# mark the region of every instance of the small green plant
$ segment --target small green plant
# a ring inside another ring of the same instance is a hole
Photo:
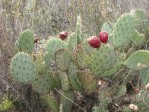
[[[137,71],[141,77],[143,71],[149,68],[149,50],[141,50],[140,48],[146,41],[148,39],[146,34],[141,34],[138,29],[143,29],[143,31],[147,32],[147,27],[140,26],[142,21],[138,20],[139,15],[137,15],[138,11],[137,9],[136,11],[122,15],[117,21],[114,25],[109,25],[107,22],[103,24],[102,32],[100,32],[99,37],[94,36],[91,39],[85,36],[82,31],[81,17],[79,15],[77,19],[76,31],[69,35],[67,34],[65,35],[60,35],[60,38],[51,38],[46,42],[44,50],[42,52],[40,49],[35,52],[33,49],[34,41],[33,33],[27,30],[22,33],[20,37],[16,42],[17,53],[12,59],[11,63],[11,67],[12,75],[16,81],[27,84],[31,84],[34,90],[42,96],[47,94],[51,91],[62,91],[63,96],[60,97],[59,108],[53,100],[48,100],[49,105],[53,110],[53,112],[61,111],[59,112],[70,112],[72,107],[75,100],[75,91],[79,91],[84,95],[91,95],[98,92],[98,83],[99,79],[105,80],[104,79],[108,78],[114,81],[116,77],[121,80],[120,85],[116,86],[112,86],[113,90],[106,94],[104,93],[107,91],[102,91],[102,94],[99,95],[100,104],[103,104],[102,110],[108,111],[108,104],[111,103],[111,99],[117,99],[125,95],[127,91],[126,83],[124,79],[130,71]],[[127,72],[120,74],[118,74],[121,69],[123,69]],[[98,107],[96,105],[92,111],[97,111]],[[146,77],[148,73],[143,75]],[[102,100],[107,98],[107,101]],[[133,47],[134,50],[130,52]],[[38,47],[38,43],[36,43]]]
[[[0,112],[3,112],[7,111],[13,107],[13,101],[9,100],[7,97],[3,97],[3,100],[1,104],[0,102]]]

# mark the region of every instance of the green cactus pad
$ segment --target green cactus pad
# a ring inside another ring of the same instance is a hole
[[[77,19],[76,30],[77,44],[78,44],[84,39],[82,33],[82,21],[80,16],[78,16]]]
[[[113,44],[114,38],[113,40],[114,37],[112,32],[109,36],[108,41],[109,44],[113,45]]]
[[[119,62],[114,63],[116,64],[114,65],[113,66],[110,70],[104,72],[104,74],[102,74],[102,77],[106,77],[107,78],[115,74],[121,69],[122,65],[122,63],[118,61]]]
[[[91,47],[89,44],[87,39],[86,39],[81,43],[80,44],[80,45],[83,51],[91,57],[94,53],[96,50],[96,49]]]
[[[119,73],[119,69],[120,71],[123,66],[122,62],[123,64],[123,61],[127,60],[126,59],[126,53],[117,52],[118,57],[116,62],[111,69],[104,72],[105,73],[101,75],[104,77],[109,77],[116,74],[118,71]]]
[[[44,66],[42,65],[44,65],[43,60],[43,52],[37,52],[37,54],[33,54],[34,62],[34,63],[36,67],[36,69],[38,73],[42,73],[42,70]]]
[[[138,27],[138,31],[142,33],[146,33],[148,29],[149,25],[147,14],[142,10],[138,9],[139,10],[131,11],[134,17],[137,21]]]
[[[68,70],[69,67],[71,63],[71,57],[69,52],[65,49],[58,49],[60,50],[56,51],[55,55],[56,59],[55,60],[57,67],[58,68],[62,71],[64,71]]]
[[[130,14],[125,14],[121,16],[117,21],[114,28],[113,33],[113,42],[112,42],[115,48],[117,48],[121,50],[128,48],[130,43],[130,40],[134,34],[135,33],[133,33],[136,27],[136,21],[132,15]]]
[[[54,62],[54,61],[50,55],[46,52],[43,57],[45,64],[50,67],[52,62]]]
[[[105,22],[102,27],[101,31],[105,31],[109,33],[107,34],[111,34],[113,30],[112,27],[112,26],[109,22]]]
[[[90,58],[91,58],[85,51],[82,47],[82,44],[80,43],[75,50],[73,56],[73,60],[75,65],[79,67],[78,68],[82,69],[87,68],[88,68],[88,66],[90,62]]]
[[[68,37],[67,44],[68,49],[71,53],[72,54],[74,50],[77,46],[77,40],[76,33],[73,33]]]
[[[129,57],[123,64],[128,68],[134,70],[141,70],[146,68],[149,67],[149,51],[145,50],[139,50],[137,51],[130,56]]]
[[[65,72],[61,72],[60,76],[61,82],[61,84],[62,90],[67,91],[70,89],[70,84],[67,74]]]
[[[37,74],[35,66],[34,66],[32,58],[26,53],[22,52],[20,52],[13,57],[15,58],[12,58],[11,65],[12,76],[17,80],[20,82],[24,83],[28,83],[36,78]]]
[[[126,94],[127,90],[126,86],[124,85],[119,85],[116,87],[114,87],[113,91],[114,99],[120,98],[121,97]]]
[[[118,57],[119,61],[125,61],[127,56],[127,55],[128,54],[119,52]]]
[[[113,47],[112,47],[109,45],[103,45],[100,47],[101,48],[96,51],[95,52],[92,58],[91,63],[91,70],[93,74],[94,75],[98,77],[103,77],[102,74],[106,71],[111,69],[116,62],[117,61],[117,57]]]
[[[50,108],[51,110],[51,112],[59,112],[59,104],[57,100],[56,101],[56,97],[55,99],[52,95],[45,95],[41,96],[41,98],[45,103],[46,101],[46,105],[47,103]]]
[[[26,31],[22,32],[19,38],[17,44],[19,45],[17,45],[20,52],[23,51],[23,52],[32,53],[32,52],[34,48],[34,36],[32,32],[28,30],[24,30]]]
[[[94,93],[97,88],[97,85],[98,83],[96,79],[91,73],[90,71],[86,70],[78,72],[78,77],[80,81],[81,82],[86,94],[90,95],[90,94]]]
[[[133,37],[131,39],[132,44],[136,47],[140,47],[140,45],[142,45],[145,41],[145,35],[141,34],[136,30],[134,33]]]
[[[35,91],[40,94],[45,94],[50,90],[52,85],[51,84],[51,78],[49,74],[47,73],[42,73],[44,74],[39,74],[37,78],[32,82],[32,84],[34,91]]]
[[[142,84],[143,86],[147,84],[149,81],[149,69],[145,69],[145,70],[140,71],[140,78],[142,82]]]
[[[77,75],[78,70],[76,66],[72,63],[71,62],[68,72],[68,77],[71,85],[74,90],[82,90],[82,86],[78,78],[78,73]]]
[[[48,55],[52,57],[54,60],[55,58],[55,52],[60,49],[64,49],[68,47],[67,46],[65,42],[58,38],[50,38],[46,44],[46,49],[48,53]]]
[[[72,108],[75,97],[75,95],[73,91],[67,91],[62,93],[64,94],[62,95],[61,96],[61,102],[60,109],[61,107],[61,112],[71,112],[71,108]]]
[[[102,112],[106,112],[106,111],[108,108],[108,104],[112,103],[112,99],[111,96],[112,92],[111,89],[107,88],[103,89],[100,91],[100,92],[98,96],[98,99],[100,99],[99,107],[101,111]]]
[[[140,112],[144,112],[148,112],[149,108],[148,109],[149,102],[148,98],[149,100],[149,94],[148,90],[142,90],[144,89],[140,90],[140,91],[136,96],[136,100],[138,104],[138,105],[140,108],[139,107]],[[141,111],[141,110],[142,110],[143,111]]]
[[[126,53],[117,52],[117,55],[118,57],[116,62],[111,69],[104,72],[103,77],[109,77],[116,74],[118,71],[119,73],[119,69],[120,71],[123,66],[122,62],[123,64],[123,61],[127,60],[126,59]]]

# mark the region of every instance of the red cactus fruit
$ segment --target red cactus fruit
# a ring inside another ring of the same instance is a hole
[[[61,31],[59,37],[63,40],[67,38],[68,34],[68,32],[64,31],[62,33]]]
[[[103,43],[107,43],[108,39],[108,33],[104,31],[101,31],[99,34],[100,41]]]
[[[95,48],[99,48],[101,44],[100,39],[98,37],[94,36],[93,36],[89,38],[88,39],[88,43],[89,43],[91,47]]]

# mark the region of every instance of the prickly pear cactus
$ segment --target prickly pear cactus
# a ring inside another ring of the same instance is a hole
[[[24,30],[26,31],[22,32],[19,38],[16,43],[16,45],[21,53],[21,51],[23,51],[28,53],[32,53],[32,52],[34,48],[34,36],[32,32],[28,30]]]
[[[36,69],[39,74],[43,72],[42,69],[43,71],[45,64],[44,66],[43,59],[44,61],[43,56],[43,52],[37,52],[37,54],[33,54],[34,62],[35,67],[36,65]]]
[[[126,86],[124,85],[119,85],[113,89],[114,92],[113,93],[114,99],[119,98],[126,94],[127,90]]]
[[[145,33],[146,34],[148,30],[148,26],[149,24],[147,14],[144,14],[146,13],[142,10],[138,10],[140,9],[136,10],[132,10],[131,12],[136,20],[137,20],[137,25],[138,27],[137,28],[140,33]]]
[[[149,81],[149,69],[147,68],[148,69],[144,69],[140,71],[140,78],[142,82],[141,86],[142,84],[142,86],[146,85]]]
[[[61,97],[61,102],[60,109],[61,111],[59,112],[71,112],[71,108],[72,108],[75,97],[75,95],[73,91],[66,91],[68,92],[63,92],[63,95]]]
[[[87,68],[88,68],[88,66],[91,60],[90,56],[88,55],[82,47],[82,44],[79,44],[75,50],[73,56],[73,60],[76,66],[77,64],[78,68],[82,69]]]
[[[68,50],[64,49],[60,49],[56,51],[55,56],[56,59],[55,60],[58,70],[59,68],[61,71],[65,71],[68,70],[69,67],[71,62],[71,56]]]
[[[61,80],[61,84],[62,90],[67,91],[70,89],[70,84],[67,74],[65,72],[61,72],[60,75]]]
[[[121,16],[117,21],[114,27],[113,34],[113,45],[114,47],[119,49],[122,50],[128,48],[130,43],[130,39],[131,39],[133,35],[137,24],[135,18],[130,14],[125,14]]]
[[[83,88],[81,83],[78,77],[78,68],[72,63],[71,62],[68,72],[68,77],[71,85],[74,90],[79,90],[80,92]]]
[[[33,88],[36,92],[40,94],[44,94],[48,92],[51,88],[51,82],[50,77],[48,73],[44,73],[46,74],[42,74],[37,77],[32,83]]]
[[[92,75],[90,71],[86,70],[83,71],[79,72],[78,73],[78,77],[80,81],[81,82],[83,87],[85,91],[84,92],[89,95],[93,93],[94,93],[97,88],[97,82],[96,78]]]
[[[104,72],[103,77],[108,77],[112,76],[118,72],[122,67],[122,65],[123,67],[122,62],[117,61],[112,68]]]
[[[140,34],[136,29],[133,36],[133,38],[131,40],[132,44],[136,47],[140,47],[140,45],[142,45],[145,41],[145,35],[144,34]]]
[[[48,55],[52,57],[54,60],[55,58],[55,52],[60,49],[65,49],[67,46],[65,42],[57,38],[51,38],[47,41],[46,45],[46,49],[48,53]]]
[[[149,67],[149,51],[143,50],[139,50],[137,51],[130,56],[129,57],[124,63],[124,65],[130,69],[135,70],[141,70],[146,68]]]
[[[102,27],[101,31],[105,31],[108,32],[109,36],[112,32],[113,30],[113,24],[112,26],[109,22],[105,22]]]
[[[113,67],[113,66],[116,62],[117,61],[117,57],[113,47],[112,47],[108,45],[103,45],[101,48],[96,51],[92,58],[91,65],[91,71],[94,73],[92,74],[99,77],[103,77],[103,73]]]
[[[37,72],[34,64],[32,59],[28,54],[23,52],[20,52],[18,53],[12,58],[11,63],[11,70],[13,78],[22,83],[28,83],[32,81],[36,78],[37,74]]]
[[[80,16],[77,17],[76,31],[77,42],[78,44],[83,40],[82,29],[82,21]]]
[[[67,46],[69,50],[71,53],[72,55],[74,51],[77,46],[78,42],[77,44],[77,37],[75,32],[71,34],[68,38],[67,42]]]
[[[43,101],[50,107],[51,111],[52,112],[59,112],[59,104],[57,100],[56,99],[55,97],[54,99],[54,95],[50,95],[52,94],[48,95],[42,95],[41,98],[42,102]]]
[[[89,103],[82,99],[87,97],[84,96],[89,96],[94,97],[94,95],[99,93],[98,100],[90,107],[90,111],[97,112],[106,112],[111,111],[108,106],[111,105],[116,104],[114,100],[118,100],[128,92],[127,84],[137,78],[141,79],[143,87],[147,82],[149,63],[149,51],[141,49],[148,45],[145,44],[148,42],[147,33],[149,28],[148,23],[143,20],[147,20],[146,14],[142,10],[137,10],[130,13],[122,14],[115,23],[105,22],[102,27],[100,31],[107,31],[106,36],[101,34],[101,32],[98,35],[96,39],[91,42],[90,40],[89,34],[83,34],[84,30],[82,27],[82,21],[80,15],[77,18],[76,30],[65,40],[58,38],[51,38],[44,43],[36,43],[34,47],[34,38],[33,33],[28,30],[22,32],[19,39],[15,43],[15,48],[18,53],[12,58],[11,65],[12,76],[19,82],[24,83],[31,84],[34,91],[41,95],[45,96],[48,104],[53,112],[71,112],[72,107],[76,100],[77,101],[85,103]],[[74,92],[84,95],[81,100],[78,100],[77,96]],[[47,94],[52,93],[58,92],[60,95],[54,94],[52,96],[46,97]],[[58,97],[59,101],[54,101],[53,97]],[[100,45],[99,47],[93,48],[93,43],[96,47],[96,45]],[[139,81],[136,81],[136,85],[139,86]],[[43,46],[42,49],[36,47],[38,46]]]

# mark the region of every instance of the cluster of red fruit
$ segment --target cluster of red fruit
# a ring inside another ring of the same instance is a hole
[[[88,39],[88,43],[89,43],[91,47],[95,48],[99,48],[102,42],[103,43],[107,43],[108,39],[108,33],[104,31],[101,31],[98,36],[92,36],[89,38]],[[68,34],[68,32],[64,31],[62,32],[60,32],[59,37],[59,38],[63,40],[67,38]],[[34,40],[34,43],[36,43],[40,40],[39,39],[37,36]]]
[[[101,31],[98,36],[93,36],[89,38],[88,39],[88,43],[89,43],[91,47],[95,48],[99,48],[102,42],[103,43],[107,43],[108,39],[108,33],[104,31]]]
[[[108,39],[108,33],[104,31],[102,31],[100,32],[98,38],[97,36],[93,36],[89,38],[88,39],[88,43],[89,43],[91,47],[95,48],[99,48],[102,42],[103,43],[107,43]],[[62,32],[60,32],[59,37],[60,39],[65,40],[63,39],[67,38],[68,34],[68,32],[64,31]]]

